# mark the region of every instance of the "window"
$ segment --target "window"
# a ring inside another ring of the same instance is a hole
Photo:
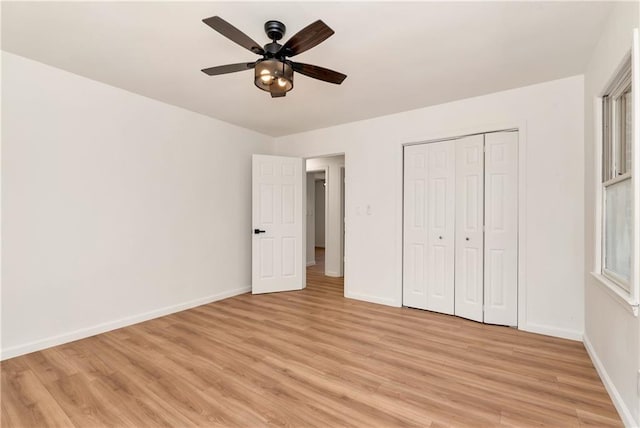
[[[630,287],[632,266],[633,223],[632,164],[632,105],[631,60],[629,59],[615,79],[602,99],[603,123],[603,163],[602,167],[603,203],[602,274],[627,292],[632,292]]]

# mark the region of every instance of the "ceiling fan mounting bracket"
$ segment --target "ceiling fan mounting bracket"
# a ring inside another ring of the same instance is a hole
[[[264,25],[265,32],[266,32],[268,37],[275,42],[276,41],[282,39],[286,31],[286,26],[282,22],[275,20],[268,20]]]

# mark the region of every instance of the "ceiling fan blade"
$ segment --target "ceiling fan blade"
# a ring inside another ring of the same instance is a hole
[[[214,16],[201,20],[206,24],[219,33],[243,47],[259,55],[263,55],[265,52],[261,46],[244,33],[233,26],[218,16]]]
[[[242,71],[255,68],[255,62],[251,63],[241,63],[231,64],[213,67],[200,70],[210,76],[230,73]]]
[[[302,63],[298,63],[292,62],[292,67],[295,71],[310,77],[327,82],[336,84],[340,84],[346,79],[346,75],[332,70],[317,66]]]
[[[318,20],[301,30],[293,36],[285,43],[280,52],[284,53],[285,56],[291,57],[299,54],[318,45],[329,37],[334,34],[334,31],[321,20]]]

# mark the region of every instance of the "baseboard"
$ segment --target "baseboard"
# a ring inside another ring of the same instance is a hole
[[[307,261],[306,265],[307,267],[316,265],[316,261],[315,260],[313,261]]]
[[[324,275],[330,277],[341,277],[343,276],[338,273],[340,272],[326,271],[325,271]]]
[[[598,357],[589,339],[585,334],[583,337],[583,342],[588,353],[607,391],[625,426],[629,428],[638,428],[639,424],[634,419],[629,408],[627,407],[601,361]]]
[[[367,302],[372,303],[396,307],[400,307],[401,305],[397,303],[394,299],[383,298],[376,296],[358,293],[352,293],[345,289],[345,297],[348,298]]]
[[[527,323],[524,325],[519,325],[518,328],[520,330],[540,334],[572,340],[577,341],[582,341],[583,337],[583,333],[575,330],[563,329],[560,328],[532,323]]]
[[[249,292],[251,291],[251,286],[231,290],[201,298],[131,316],[62,334],[0,350],[0,361],[40,350],[82,339],[113,330],[174,313],[220,300]]]

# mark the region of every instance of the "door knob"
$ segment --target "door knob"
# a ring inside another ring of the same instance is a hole
[[[255,229],[254,230],[254,234],[266,233],[266,231],[265,230]]]
[[[439,236],[439,239],[441,240],[444,238],[441,236]]]
[[[466,237],[465,240],[468,241],[471,239],[468,237]]]

